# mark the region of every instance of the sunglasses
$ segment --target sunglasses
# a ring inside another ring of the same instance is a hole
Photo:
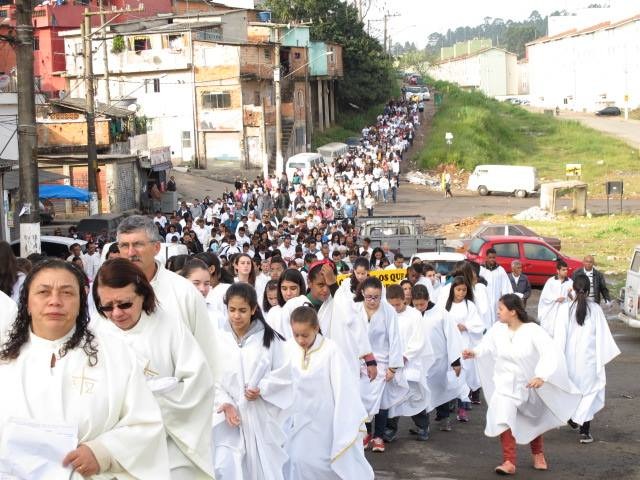
[[[120,310],[126,310],[130,309],[133,305],[133,302],[126,302],[120,304],[105,306],[99,306],[97,309],[102,312],[108,313],[112,312],[116,307]]]

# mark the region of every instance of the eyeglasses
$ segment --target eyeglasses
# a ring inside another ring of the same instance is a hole
[[[122,242],[118,243],[118,246],[120,250],[128,250],[131,248],[135,250],[141,250],[147,245],[151,243],[156,243],[154,242],[149,242],[137,241],[132,243],[128,243]]]
[[[379,295],[364,295],[364,299],[368,301],[376,301],[380,300],[381,296]]]
[[[114,305],[102,306],[97,307],[99,311],[106,313],[110,313],[111,312],[116,308],[120,310],[126,310],[130,309],[133,305],[133,302],[127,302],[123,303]]]

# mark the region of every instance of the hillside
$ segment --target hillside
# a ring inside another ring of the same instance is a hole
[[[603,195],[605,181],[623,179],[625,183],[625,196],[640,196],[640,184],[639,153],[624,142],[586,127],[576,122],[530,112],[523,108],[491,99],[478,92],[466,92],[451,84],[444,82],[433,82],[434,88],[444,93],[444,102],[435,115],[429,138],[424,147],[414,158],[417,164],[426,169],[432,169],[441,164],[454,164],[469,171],[479,164],[512,164],[529,165],[537,167],[541,181],[559,180],[564,179],[565,163],[582,163],[583,179],[590,184],[590,194]],[[454,136],[453,144],[449,147],[445,142],[445,132],[452,132]]]

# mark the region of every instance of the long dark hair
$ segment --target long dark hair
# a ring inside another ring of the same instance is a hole
[[[583,326],[588,312],[589,312],[588,298],[590,289],[590,282],[588,277],[583,274],[578,274],[573,281],[573,288],[576,294],[576,297],[572,304],[571,309],[575,308],[576,316],[576,320],[579,325]]]
[[[13,288],[18,276],[18,270],[17,261],[9,243],[5,241],[0,241],[0,291],[4,292],[7,296],[11,297],[13,293]]]
[[[526,312],[524,304],[521,298],[517,294],[509,293],[511,294],[506,294],[500,297],[499,300],[505,307],[508,311],[515,311],[518,318],[522,323],[536,323]]]
[[[234,257],[233,264],[234,269],[237,268],[238,263],[241,258],[245,257],[249,259],[251,264],[251,267],[248,278],[248,282],[251,286],[255,287],[256,275],[257,277],[256,271],[256,267],[251,256],[245,253],[240,253]]]
[[[193,257],[203,261],[209,268],[214,267],[214,272],[211,276],[216,279],[216,285],[219,283],[223,283],[230,284],[234,283],[234,277],[225,269],[221,268],[221,263],[219,257],[215,253],[209,252],[202,252],[195,255]]]
[[[473,301],[473,294],[472,290],[467,283],[466,279],[462,276],[455,276],[451,284],[449,295],[446,303],[445,308],[449,312],[453,303],[455,293],[454,290],[456,286],[465,285],[467,288],[467,292],[465,298],[465,303],[469,301]]]
[[[352,272],[350,276],[350,287],[351,293],[355,295],[358,294],[359,282],[356,277],[355,270],[359,267],[363,267],[369,272],[371,267],[370,266],[369,260],[364,257],[358,257],[354,262],[352,269]]]
[[[370,267],[372,268],[381,266],[382,261],[385,256],[384,252],[381,247],[377,247],[373,249],[373,250],[370,257]],[[375,254],[379,252],[383,254],[379,261],[376,259]]]
[[[263,295],[262,301],[263,313],[267,313],[271,310],[272,306],[269,301],[268,296],[269,291],[279,291],[278,285],[278,281],[274,280],[270,280],[266,283]]]
[[[134,286],[135,294],[141,296],[143,299],[142,309],[149,315],[156,311],[156,297],[153,288],[142,271],[137,265],[125,258],[116,258],[107,261],[101,266],[95,278],[92,288],[92,294],[94,302],[98,311],[101,316],[106,317],[101,308],[101,302],[98,291],[99,287],[120,288],[125,288],[130,285]]]
[[[17,316],[6,341],[2,346],[0,353],[0,360],[13,360],[17,358],[23,345],[28,341],[31,324],[31,319],[28,309],[28,301],[30,289],[34,278],[43,270],[65,270],[73,275],[78,284],[80,301],[78,314],[76,318],[76,328],[73,334],[60,349],[59,354],[62,358],[70,350],[80,347],[87,356],[89,366],[95,366],[98,361],[98,348],[94,342],[95,336],[88,328],[89,320],[85,275],[76,267],[70,263],[57,259],[48,259],[37,263],[26,277],[18,302],[19,307]]]
[[[233,284],[228,288],[224,298],[224,303],[227,307],[230,299],[234,297],[239,297],[249,304],[251,309],[255,308],[255,312],[251,317],[251,322],[257,321],[261,322],[264,328],[263,341],[263,346],[266,348],[270,348],[271,343],[276,339],[284,341],[284,337],[277,332],[265,321],[263,313],[258,303],[257,296],[255,289],[249,284],[241,282],[238,282]]]
[[[300,295],[304,295],[305,291],[305,282],[303,277],[299,270],[293,268],[289,268],[283,272],[278,280],[277,284],[278,290],[277,289],[278,301],[279,305],[282,306],[286,303],[282,294],[281,289],[282,283],[285,281],[289,281],[298,285],[299,289]]]

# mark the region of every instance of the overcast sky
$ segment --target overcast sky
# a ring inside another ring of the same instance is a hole
[[[391,14],[398,13],[398,17],[389,18],[388,29],[393,43],[415,42],[420,49],[425,46],[428,35],[434,31],[444,33],[449,28],[454,29],[460,26],[473,26],[483,23],[485,17],[501,18],[505,20],[522,20],[527,18],[533,10],[538,10],[543,17],[553,11],[565,9],[571,11],[585,7],[592,3],[610,4],[614,6],[617,2],[634,2],[638,0],[447,0],[443,1],[431,0],[374,0],[375,7],[370,11],[365,20],[372,20],[371,25],[372,34],[376,33],[378,38],[382,38],[383,22],[373,20],[382,18],[383,11],[387,11]]]

